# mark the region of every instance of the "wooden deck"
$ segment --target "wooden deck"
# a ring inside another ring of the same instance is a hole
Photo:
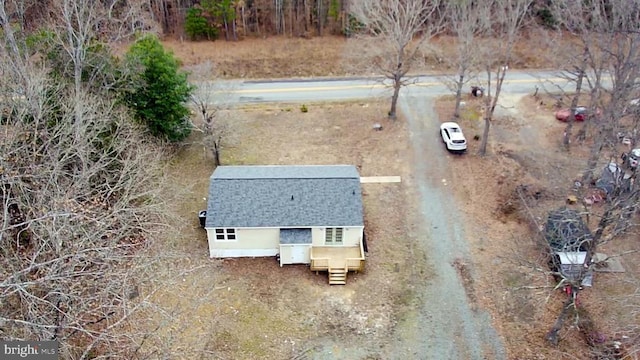
[[[312,271],[327,271],[333,268],[340,269],[344,269],[348,271],[361,271],[364,267],[364,250],[360,247],[343,247],[329,246],[321,247],[313,246],[310,251],[310,256],[311,262],[310,266]]]

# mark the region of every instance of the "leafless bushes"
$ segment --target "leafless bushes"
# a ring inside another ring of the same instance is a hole
[[[18,110],[14,114],[23,114],[4,119],[0,144],[0,280],[0,334],[7,338],[36,339],[56,339],[60,341],[62,354],[70,358],[88,358],[102,352],[118,355],[129,351],[131,345],[117,329],[136,307],[137,287],[144,279],[136,279],[137,254],[146,247],[150,233],[164,223],[160,178],[162,151],[143,137],[142,133],[112,101],[84,96],[79,106],[68,99],[75,99],[62,91],[49,93],[44,88],[40,94],[48,98],[39,103],[55,105],[42,109],[43,117],[38,121],[27,111]],[[74,121],[77,108],[83,109],[82,122]]]

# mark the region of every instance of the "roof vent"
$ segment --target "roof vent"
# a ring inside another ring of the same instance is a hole
[[[294,196],[292,194],[291,198],[292,202],[294,200]]]

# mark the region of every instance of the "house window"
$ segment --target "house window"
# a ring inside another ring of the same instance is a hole
[[[342,245],[343,241],[343,228],[326,228],[325,239],[325,245]]]
[[[236,240],[236,236],[235,229],[230,228],[224,229],[217,228],[219,229],[215,229],[216,239],[218,241],[234,241]]]

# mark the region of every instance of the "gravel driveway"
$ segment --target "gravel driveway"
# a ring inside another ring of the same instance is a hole
[[[464,227],[465,221],[461,212],[457,211],[450,195],[456,186],[447,177],[449,164],[457,159],[448,154],[438,139],[438,127],[440,122],[433,108],[433,100],[420,96],[413,96],[406,89],[399,101],[399,107],[409,123],[410,135],[415,153],[414,176],[413,182],[418,187],[420,210],[422,217],[420,244],[428,255],[428,259],[437,276],[423,286],[420,304],[415,310],[414,319],[400,324],[395,337],[384,351],[390,359],[506,359],[505,349],[496,331],[492,328],[489,314],[475,306],[473,288],[473,269],[468,266],[468,248],[465,231]]]

